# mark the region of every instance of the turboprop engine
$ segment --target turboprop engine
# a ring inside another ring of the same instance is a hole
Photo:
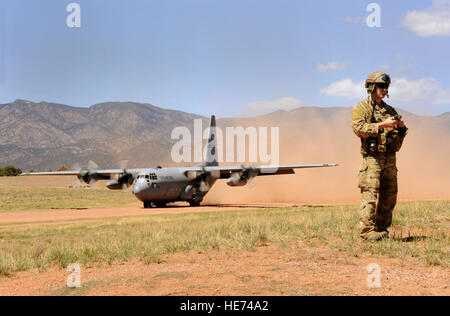
[[[89,161],[87,167],[88,168],[82,169],[78,163],[77,163],[73,166],[73,170],[77,170],[78,172],[77,179],[78,177],[78,182],[76,185],[77,187],[81,185],[82,182],[87,183],[85,184],[93,185],[99,180],[103,179],[103,177],[95,171],[98,169],[98,165],[94,162],[93,161]]]
[[[246,185],[249,181],[251,181],[257,176],[259,172],[255,168],[251,167],[244,167],[242,172],[235,172],[231,174],[231,175],[227,180],[227,185],[234,187],[237,186],[242,186]]]
[[[114,175],[116,179],[111,179],[106,185],[107,188],[111,190],[122,190],[127,193],[129,186],[133,183],[134,179],[134,178],[133,174],[129,173],[126,168],[127,168],[128,160],[123,160],[119,161],[119,168],[122,169],[122,173]]]
[[[236,173],[232,173],[232,174],[227,180],[227,185],[234,187],[237,186],[243,186],[247,184],[248,180],[249,179],[245,179],[240,172],[234,172]]]
[[[107,188],[111,190],[126,190],[133,182],[133,178],[132,174],[128,173],[125,170],[124,172],[117,180],[113,180],[109,181],[106,185]]]
[[[96,171],[92,172],[88,170],[81,170],[79,176],[78,174],[78,179],[81,181],[85,182],[87,184],[91,184],[101,179],[101,177]]]

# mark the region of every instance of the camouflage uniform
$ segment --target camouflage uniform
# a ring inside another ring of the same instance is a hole
[[[396,152],[400,149],[407,131],[407,127],[399,128],[389,131],[385,129],[378,131],[378,124],[398,114],[394,108],[382,101],[381,105],[377,105],[370,96],[366,100],[362,101],[355,106],[352,113],[352,128],[355,134],[361,138],[361,153],[363,156],[361,167],[357,178],[358,182],[358,186],[361,190],[362,196],[362,202],[360,208],[360,219],[359,228],[361,237],[366,239],[371,232],[387,232],[387,228],[391,225],[392,217],[392,212],[395,206],[397,198],[397,181]]]

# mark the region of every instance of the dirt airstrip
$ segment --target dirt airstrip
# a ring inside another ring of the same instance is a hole
[[[251,209],[273,207],[291,206],[294,204],[282,203],[260,204],[256,203],[252,204],[206,205],[198,207],[190,207],[183,203],[174,203],[165,208],[156,208],[146,209],[141,206],[139,202],[135,205],[120,207],[81,208],[67,209],[37,210],[14,212],[4,212],[0,213],[0,227],[5,226],[11,227],[12,226],[39,225],[73,223],[91,221],[98,221],[110,218],[130,216],[143,216],[165,214],[176,214],[187,213],[208,212],[232,210],[245,209]]]
[[[251,251],[233,250],[193,252],[162,255],[157,262],[148,263],[137,259],[120,264],[81,266],[81,288],[68,288],[67,283],[70,273],[61,268],[51,267],[44,271],[32,270],[14,273],[10,277],[0,276],[0,295],[202,295],[449,295],[450,270],[439,266],[428,266],[414,258],[396,259],[366,254],[355,256],[320,245],[313,247],[307,243],[301,241],[288,245],[269,244],[260,246]],[[9,212],[0,212],[0,227],[33,226],[100,221],[127,216],[148,216],[154,214],[175,214],[193,212],[208,212],[271,207],[293,206],[293,203],[246,202],[238,201],[239,204],[216,204],[212,198],[205,206],[191,208],[182,203],[171,205],[167,208],[144,209],[139,201],[125,207],[113,207],[37,210]],[[28,187],[42,187],[42,180],[26,179],[5,179],[2,184],[12,186],[23,186],[25,180]],[[381,270],[379,287],[368,287],[368,280],[373,272],[366,269],[370,263],[376,263]],[[352,198],[346,202],[357,203]],[[66,183],[74,181],[67,178]],[[60,187],[67,187],[65,182]],[[298,200],[298,205],[305,204]]]
[[[15,273],[9,277],[0,277],[0,295],[449,295],[450,270],[444,268],[427,266],[414,259],[395,259],[365,254],[356,257],[327,247],[311,247],[301,241],[287,246],[273,245],[262,245],[253,251],[233,250],[180,253],[161,256],[158,262],[149,264],[137,259],[121,264],[81,267],[81,288],[70,288],[66,286],[70,273],[63,269],[53,267],[43,271],[32,270]],[[286,206],[281,204],[259,204],[216,206],[207,206],[192,208],[176,204],[171,207],[163,209],[144,209],[140,206],[100,208],[73,210],[47,210],[0,213],[0,226],[40,225],[94,221],[115,217],[170,213],[202,212],[234,210],[241,208],[273,207]],[[371,263],[376,263],[381,269],[379,287],[369,287],[367,281],[373,271],[366,270]]]

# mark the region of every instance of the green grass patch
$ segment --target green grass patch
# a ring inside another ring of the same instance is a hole
[[[161,263],[160,255],[172,253],[207,250],[238,249],[249,250],[272,243],[286,246],[301,239],[310,246],[325,245],[333,249],[339,249],[353,255],[368,253],[397,258],[416,257],[425,264],[449,267],[449,239],[450,205],[449,201],[436,201],[434,202],[411,202],[399,203],[394,215],[396,220],[392,228],[399,236],[377,243],[369,243],[361,241],[356,230],[358,219],[358,206],[353,205],[246,210],[203,213],[172,214],[109,219],[103,222],[69,224],[56,226],[34,227],[8,227],[0,228],[0,274],[5,275],[18,271],[34,268],[44,269],[49,266],[58,266],[64,268],[72,262],[87,266],[98,263],[107,264],[124,262],[134,258],[141,258],[145,264]]]
[[[83,208],[109,206],[121,206],[136,203],[136,199],[133,194],[124,192],[100,189],[82,189],[60,188],[26,188],[6,187],[0,186],[0,212],[6,212],[26,210],[54,209],[77,208]]]

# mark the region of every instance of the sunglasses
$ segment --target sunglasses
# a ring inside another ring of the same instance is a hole
[[[378,87],[382,89],[387,89],[389,88],[389,84],[385,83],[380,83],[376,85],[378,86],[376,87]]]

